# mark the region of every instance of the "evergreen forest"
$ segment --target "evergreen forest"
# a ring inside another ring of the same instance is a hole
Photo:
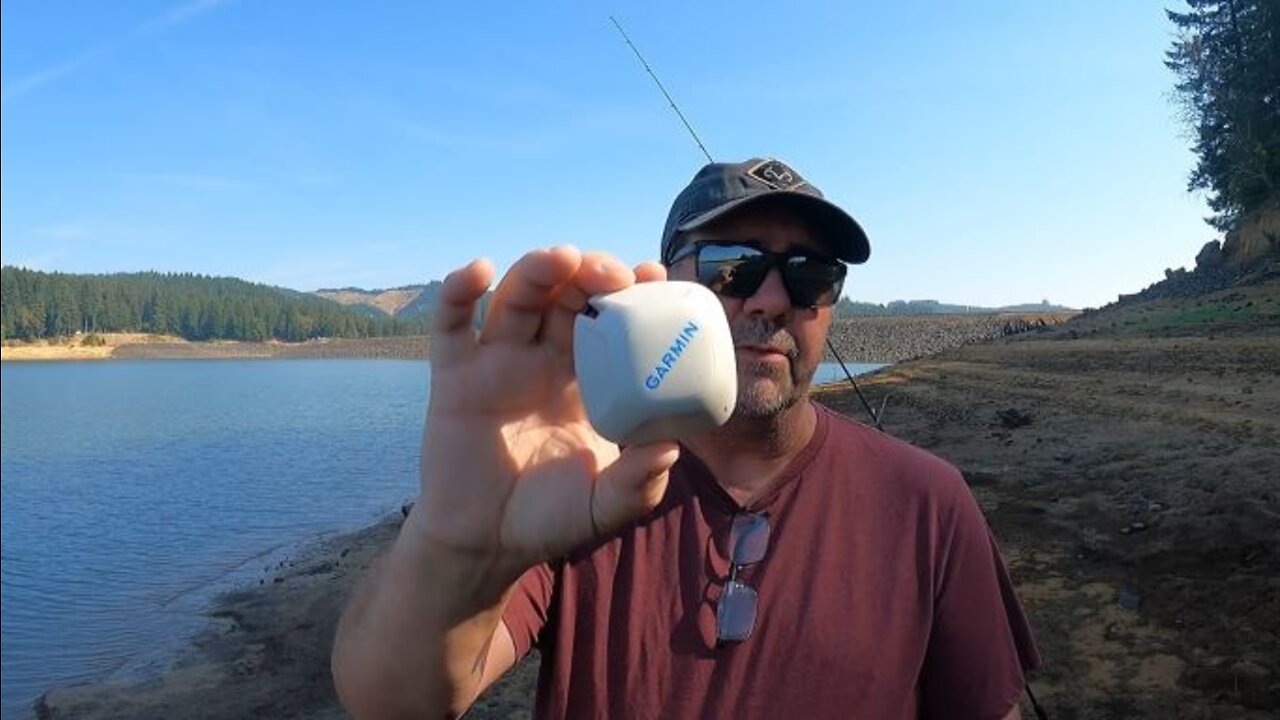
[[[425,315],[407,321],[382,317],[309,294],[230,278],[184,273],[149,272],[103,275],[49,273],[7,266],[0,270],[0,332],[4,339],[60,338],[78,333],[131,332],[175,335],[188,340],[299,341],[323,337],[356,338],[425,333]]]

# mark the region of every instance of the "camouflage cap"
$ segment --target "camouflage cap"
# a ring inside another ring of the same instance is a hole
[[[831,247],[834,256],[849,263],[863,263],[869,258],[870,249],[866,234],[849,214],[824,198],[823,194],[785,163],[775,159],[754,158],[741,163],[711,163],[701,169],[674,200],[664,228],[660,256],[665,265],[682,244],[680,234],[696,229],[737,209],[763,201],[785,205],[815,224]]]

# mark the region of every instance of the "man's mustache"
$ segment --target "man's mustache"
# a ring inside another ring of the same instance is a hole
[[[731,328],[731,332],[735,347],[746,345],[767,349],[781,353],[793,360],[798,356],[798,346],[793,336],[786,330],[773,323],[757,319],[748,319],[737,323]]]

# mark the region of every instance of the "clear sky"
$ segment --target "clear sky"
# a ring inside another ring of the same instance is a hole
[[[445,2],[129,1],[6,0],[1,7],[0,251],[4,263],[60,272],[177,271],[233,276],[303,290],[340,286],[384,288],[435,280],[475,256],[489,257],[503,270],[527,248],[568,242],[635,262],[654,257],[670,200],[705,160],[608,19],[616,14],[719,161],[766,155],[783,158],[860,220],[872,240],[872,260],[852,272],[845,293],[854,300],[928,299],[982,305],[1048,300],[1077,307],[1098,306],[1162,278],[1164,268],[1187,266],[1214,233],[1204,222],[1206,199],[1185,189],[1194,158],[1170,93],[1174,78],[1161,62],[1174,32],[1162,9],[1182,4],[1141,0],[914,2]]]

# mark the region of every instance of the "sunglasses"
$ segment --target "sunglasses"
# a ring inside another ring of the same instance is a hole
[[[801,253],[773,253],[750,244],[727,244],[712,241],[690,244],[676,252],[669,261],[671,265],[689,256],[694,256],[697,278],[700,283],[722,296],[741,299],[749,298],[759,289],[771,269],[778,269],[792,306],[808,308],[833,305],[838,300],[847,269],[844,263],[833,259]]]
[[[760,562],[766,553],[769,544],[770,526],[766,516],[758,514],[742,514],[734,517],[730,532],[729,545],[730,573],[728,581],[718,601],[716,616],[717,645],[743,641],[749,638],[754,628],[758,605],[758,594],[755,590],[738,579],[738,573],[742,568]]]

